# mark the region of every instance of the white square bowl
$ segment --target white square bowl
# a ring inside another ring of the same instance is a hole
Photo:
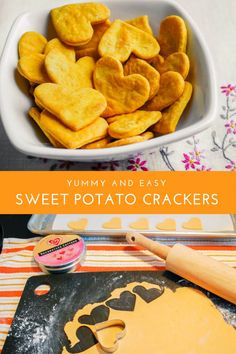
[[[16,71],[18,56],[17,48],[19,39],[25,31],[37,31],[47,36],[50,9],[65,4],[65,1],[52,0],[49,7],[36,12],[24,13],[16,19],[9,33],[0,63],[0,108],[2,121],[6,132],[12,144],[20,151],[28,155],[62,160],[89,161],[100,161],[121,160],[133,156],[137,153],[148,151],[153,152],[158,146],[169,144],[200,132],[209,127],[215,118],[217,105],[216,81],[211,56],[201,33],[192,19],[183,8],[171,0],[141,1],[101,1],[111,9],[112,19],[119,18],[125,20],[146,14],[150,17],[150,23],[156,35],[161,20],[165,17],[171,15],[179,15],[185,20],[188,28],[188,53],[191,63],[191,69],[188,79],[192,82],[194,89],[193,97],[178,125],[176,132],[149,140],[145,142],[108,149],[79,150],[60,149],[52,147],[31,120],[27,116],[27,112],[32,104],[32,98],[27,94],[24,81]],[[74,0],[67,2],[80,2]]]

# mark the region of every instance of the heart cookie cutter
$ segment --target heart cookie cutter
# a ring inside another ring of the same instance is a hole
[[[112,353],[116,351],[118,349],[119,345],[119,340],[123,338],[125,336],[126,332],[126,326],[124,322],[125,321],[113,319],[115,320],[110,320],[102,322],[96,324],[91,326],[86,326],[91,329],[101,348],[104,352],[108,353]],[[101,336],[101,332],[112,327],[120,329],[119,330],[119,331],[109,336],[109,338],[104,338]]]

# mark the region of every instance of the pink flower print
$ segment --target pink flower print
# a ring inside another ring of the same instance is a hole
[[[228,163],[227,167],[226,165],[225,168],[231,171],[236,171],[236,162],[235,161],[231,161],[229,165]]]
[[[233,119],[229,121],[225,124],[225,126],[227,129],[227,134],[236,134],[236,123]]]
[[[194,160],[200,161],[201,158],[205,158],[204,154],[203,156],[204,150],[199,150],[195,147],[194,149],[195,150],[189,153],[192,159],[196,159]]]
[[[141,170],[144,171],[148,171],[148,169],[145,165],[147,164],[147,161],[145,160],[141,160],[138,156],[137,158],[128,160],[128,161],[130,164],[131,165],[127,166],[127,169],[133,171]]]
[[[236,92],[236,86],[234,86],[230,84],[226,85],[228,86],[221,86],[221,92],[225,94],[227,97],[232,93]]]
[[[189,155],[185,153],[183,153],[183,155],[185,159],[181,161],[185,164],[185,170],[189,170],[190,168],[195,169],[196,167],[196,165],[200,165],[200,162],[194,158]]]

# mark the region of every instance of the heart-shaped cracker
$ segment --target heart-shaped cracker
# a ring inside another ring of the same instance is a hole
[[[154,37],[150,34],[139,29],[127,23],[120,20],[115,20],[110,27],[105,33],[100,41],[98,50],[101,56],[111,56],[123,62],[127,60],[132,53],[138,57],[144,59],[149,59],[153,57],[159,53],[160,47],[158,43]]]
[[[45,62],[45,66],[49,77],[52,82],[62,85],[62,86],[71,88],[75,90],[88,87],[93,88],[92,77],[95,66],[95,62],[93,58],[87,56],[80,59],[75,63],[69,59],[58,49],[52,49],[46,57]]]
[[[157,224],[156,227],[158,229],[168,231],[175,231],[176,229],[176,222],[175,220],[171,218],[168,218],[166,219],[162,222]]]
[[[179,73],[171,71],[169,71],[161,75],[160,82],[160,88],[156,96],[155,96],[149,101],[145,104],[144,109],[145,109],[149,111],[161,111],[166,108],[173,104],[183,93],[185,85],[184,79],[183,78]]]
[[[87,43],[91,39],[93,34],[93,30],[92,25],[97,24],[103,22],[108,19],[110,15],[110,11],[105,5],[97,3],[84,3],[82,4],[72,4],[53,9],[51,12],[52,21],[58,36],[61,41],[69,45],[75,46]]]
[[[121,320],[110,320],[108,321],[107,321],[95,324],[94,329],[94,334],[97,340],[103,351],[107,353],[111,353],[115,352],[118,348],[119,344],[118,341],[124,337],[126,332],[125,323]]]
[[[181,52],[177,52],[170,55],[165,59],[160,55],[158,55],[150,60],[149,63],[161,74],[162,74],[168,71],[175,71],[180,73],[183,77],[185,80],[188,75],[190,67],[190,62],[188,57],[185,53]]]
[[[138,111],[131,113],[113,117],[117,119],[109,125],[108,131],[109,135],[117,139],[126,138],[138,135],[144,132],[151,126],[161,119],[161,112],[156,111],[150,112],[138,110]]]
[[[178,52],[186,52],[187,38],[187,29],[184,21],[181,17],[172,15],[174,16],[169,16],[162,20],[160,25],[160,29],[158,37],[158,40],[160,44],[161,50],[160,54],[166,57],[173,53]]]
[[[91,39],[87,44],[80,46],[76,49],[76,55],[77,59],[82,57],[85,56],[91,56],[97,60],[99,56],[98,51],[98,46],[101,39],[106,30],[110,27],[111,24],[109,20],[108,20],[104,22],[93,26],[94,33]]]
[[[42,128],[40,121],[40,112],[37,107],[31,107],[28,113],[31,118],[36,122],[45,135],[54,147],[58,148],[62,148],[64,147],[49,134]]]
[[[110,143],[105,146],[106,148],[117,147],[126,145],[133,144],[146,141],[147,140],[152,139],[154,136],[155,135],[151,132],[148,131],[139,135],[127,138],[123,138],[123,139],[116,140]]]
[[[63,124],[54,116],[50,113],[45,110],[41,113],[40,122],[43,129],[45,131],[67,148],[71,149],[75,149],[79,148],[84,145],[97,140],[101,139],[107,135],[107,131],[108,125],[105,119],[101,118],[98,118],[89,125],[83,128],[76,132],[69,129]]]
[[[21,37],[19,41],[18,48],[20,58],[21,57],[30,55],[36,53],[42,54],[47,43],[47,39],[42,35],[40,33],[31,31],[32,32],[25,32]]]
[[[149,96],[150,88],[148,81],[142,76],[138,74],[128,75],[130,76],[124,76],[122,63],[114,58],[110,57],[103,57],[97,61],[93,77],[95,88],[103,94],[107,101],[107,107],[101,116],[108,117],[113,116],[118,114],[129,113],[134,111],[143,105],[147,100]]]
[[[174,132],[179,121],[187,105],[191,98],[192,94],[192,84],[188,82],[185,82],[185,87],[183,93],[177,101],[163,112],[162,117],[160,121],[156,123],[152,129],[154,132],[162,134],[166,134]]]
[[[130,228],[138,230],[148,230],[149,228],[149,222],[147,218],[141,217],[142,218],[138,218],[137,220],[130,224],[129,225]]]
[[[184,229],[197,230],[202,230],[203,228],[202,224],[201,219],[197,217],[194,217],[192,218],[186,222],[182,224],[182,226]]]
[[[55,38],[47,42],[45,49],[44,50],[44,54],[47,55],[51,50],[56,49],[58,50],[68,58],[66,59],[72,60],[70,61],[75,62],[75,51],[73,47],[67,45],[62,42],[57,38]]]
[[[144,60],[133,57],[131,57],[127,62],[124,67],[124,74],[127,75],[135,74],[139,74],[143,76],[148,80],[150,87],[149,99],[156,95],[159,89],[160,79],[160,75],[158,71],[156,70],[149,64],[145,61]]]
[[[64,87],[60,85],[52,83],[46,83],[36,87],[34,94],[35,98],[40,105],[55,116],[66,126],[75,131],[77,131],[87,126],[97,119],[106,107],[106,101],[103,95],[99,92],[91,88],[82,88],[76,91],[75,91],[70,88]]]
[[[143,15],[129,20],[126,20],[125,22],[138,28],[152,35],[153,35],[153,32],[149,23],[149,19],[147,15]]]
[[[81,218],[81,219],[74,221],[68,222],[67,225],[70,229],[75,230],[85,230],[87,227],[88,223],[88,219],[86,218]]]
[[[32,83],[40,84],[43,83],[50,82],[50,80],[47,74],[44,63],[45,61],[45,55],[37,53],[34,53],[29,55],[21,57],[18,62],[17,68],[20,74]]]
[[[111,218],[108,222],[103,223],[102,227],[106,229],[121,229],[122,227],[121,222],[121,218],[117,217],[115,217]]]

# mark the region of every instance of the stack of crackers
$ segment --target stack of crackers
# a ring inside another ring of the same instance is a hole
[[[180,118],[192,95],[192,85],[186,81],[189,72],[190,62],[186,53],[187,37],[186,25],[183,19],[177,16],[168,16],[161,21],[158,37],[155,38],[146,15],[126,21],[117,19],[110,23],[110,11],[105,5],[97,3],[68,4],[51,10],[51,18],[57,37],[49,41],[38,32],[26,32],[19,40],[19,59],[17,67],[20,74],[29,81],[36,106],[30,108],[29,114],[41,129],[55,148],[92,149],[113,147],[145,141],[158,135],[174,132]]]

